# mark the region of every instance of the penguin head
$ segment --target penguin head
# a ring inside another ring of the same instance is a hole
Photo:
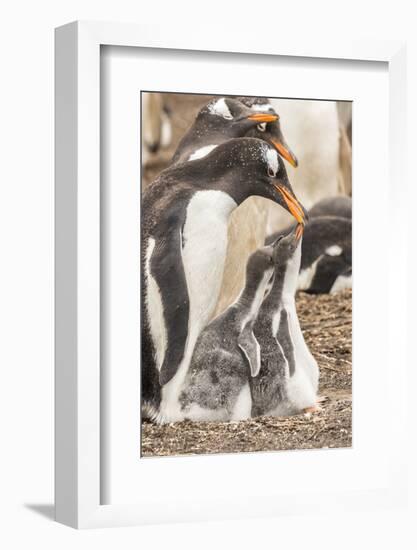
[[[279,117],[277,114],[278,118],[274,121],[266,122],[261,122],[247,132],[246,136],[258,138],[266,141],[274,146],[280,155],[294,167],[298,167],[298,159],[286,142],[282,132]],[[276,114],[272,106],[269,102],[267,98],[251,97],[238,97],[239,101],[257,113],[272,113]]]
[[[298,224],[286,235],[280,235],[270,246],[273,250],[273,257],[274,265],[286,265],[290,263],[294,260],[297,261],[301,255],[301,245],[304,228],[304,224]]]
[[[236,99],[223,97],[211,100],[198,114],[195,123],[195,129],[197,133],[206,134],[209,138],[210,132],[220,133],[229,138],[244,136],[251,130],[255,129],[259,125],[272,123],[278,120],[278,116],[273,110],[269,111],[256,111]]]
[[[263,293],[265,291],[267,286],[272,281],[274,270],[274,260],[273,256],[274,250],[272,246],[265,246],[258,249],[249,256],[246,267],[246,284],[252,285],[256,287],[262,286]]]
[[[255,195],[267,198],[279,204],[294,216],[298,223],[306,224],[307,213],[296,197],[290,184],[285,167],[275,148],[264,141],[254,138],[235,138],[220,145],[200,161],[192,161],[196,163],[201,162],[203,165],[195,164],[194,170],[200,173],[204,170],[207,176],[229,181],[228,192],[239,204],[249,196]]]

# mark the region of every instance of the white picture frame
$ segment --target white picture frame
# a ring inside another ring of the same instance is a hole
[[[391,430],[396,430],[396,446],[387,459],[387,477],[383,487],[353,492],[345,491],[320,499],[313,493],[287,495],[285,502],[266,502],[255,511],[238,496],[204,502],[192,513],[181,505],[177,494],[166,495],[153,506],[154,495],[149,495],[149,507],[132,504],[101,504],[101,465],[100,340],[100,49],[102,45],[278,56],[342,60],[381,61],[389,64],[389,106],[390,194],[395,193],[397,206],[390,211],[394,231],[392,238],[402,242],[395,249],[396,276],[405,278],[406,245],[400,222],[401,218],[400,203],[406,201],[404,168],[405,134],[405,45],[399,42],[376,41],[328,43],[280,40],[275,35],[257,34],[245,35],[236,30],[214,35],[207,29],[195,29],[186,36],[169,27],[163,28],[107,23],[75,22],[56,29],[56,332],[56,520],[65,524],[79,528],[129,525],[160,522],[273,515],[296,510],[306,513],[313,504],[316,509],[396,505],[405,499],[406,481],[403,465],[405,461],[402,430],[398,426],[404,425],[405,398],[396,409]],[[406,356],[398,352],[395,378],[389,380],[397,396],[405,396]],[[405,319],[405,284],[389,302],[390,315]],[[404,338],[399,327],[393,338]]]

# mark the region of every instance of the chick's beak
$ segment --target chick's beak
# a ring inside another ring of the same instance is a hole
[[[278,185],[274,185],[276,189],[280,192],[287,206],[290,213],[292,214],[299,224],[305,225],[306,221],[306,215],[305,210],[293,194],[289,190],[282,186]]]
[[[280,155],[290,163],[293,167],[297,167],[298,165],[298,161],[296,157],[288,147],[284,145],[279,141],[275,139],[271,139],[271,142],[277,150]]]
[[[254,121],[258,123],[268,123],[277,121],[279,118],[278,114],[264,113],[259,112],[261,113],[255,113],[248,116],[247,117],[248,120]]]
[[[304,225],[302,224],[298,224],[295,231],[295,235],[297,242],[299,241],[303,234],[304,230]]]

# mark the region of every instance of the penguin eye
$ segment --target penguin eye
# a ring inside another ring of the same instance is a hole
[[[276,174],[275,174],[274,170],[270,167],[268,167],[268,176],[271,177],[275,177]]]
[[[268,123],[261,123],[257,125],[257,129],[261,132],[265,132],[266,128],[266,124]]]

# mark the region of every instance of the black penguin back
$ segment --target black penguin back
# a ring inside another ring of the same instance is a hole
[[[325,198],[316,203],[308,212],[310,218],[325,216],[334,216],[352,219],[352,201],[351,197],[343,196],[337,196],[335,197]]]

